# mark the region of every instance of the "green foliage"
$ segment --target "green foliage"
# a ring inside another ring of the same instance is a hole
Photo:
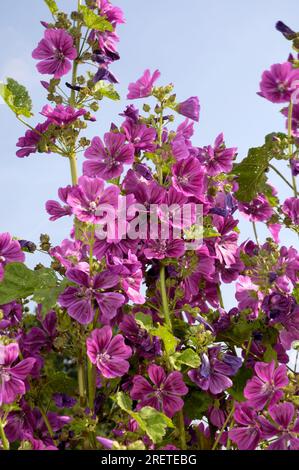
[[[15,80],[11,78],[7,78],[7,84],[0,84],[0,95],[13,112],[18,116],[32,117],[32,102],[28,92],[26,88]]]
[[[104,81],[101,81],[97,82],[94,88],[95,91],[94,96],[97,99],[101,99],[104,97],[116,101],[120,100],[120,96],[116,90],[114,88],[113,84],[105,83]]]
[[[241,201],[250,202],[258,193],[267,191],[267,179],[266,172],[268,169],[270,161],[274,158],[277,159],[281,159],[285,157],[284,152],[287,144],[285,138],[285,134],[279,133],[273,133],[266,136],[264,146],[249,149],[247,157],[243,159],[241,163],[235,164],[233,169],[232,174],[238,176],[239,189],[234,195]]]
[[[165,350],[168,355],[172,355],[175,351],[178,343],[179,342],[177,338],[171,333],[169,331],[165,326],[160,325],[156,328],[152,328],[150,331],[152,335],[159,337],[162,341],[164,345]]]
[[[209,405],[212,403],[213,399],[208,393],[201,391],[191,391],[187,396],[185,403],[184,410],[185,415],[191,420],[197,419],[201,419],[202,417],[208,409]]]
[[[51,393],[65,393],[71,395],[75,393],[76,389],[76,381],[74,380],[65,373],[61,371],[57,371],[59,372],[53,372],[50,377],[43,390],[44,393],[47,392],[51,395]]]
[[[176,368],[181,368],[179,367],[183,364],[193,368],[198,368],[200,364],[200,358],[198,354],[192,349],[188,348],[183,351],[184,352],[176,353],[174,356],[174,363]]]
[[[0,284],[0,305],[5,304],[17,299],[26,298],[33,295],[33,300],[39,303],[43,303],[43,313],[46,313],[55,306],[58,296],[65,289],[65,281],[59,283],[55,273],[51,268],[44,268],[37,270],[31,270],[22,263],[10,263],[5,268],[4,280]]]
[[[54,16],[58,11],[59,10],[55,0],[44,0],[44,1],[48,7],[50,11]]]
[[[246,383],[252,376],[253,373],[251,369],[243,365],[239,370],[237,374],[232,378],[233,382],[233,385],[228,391],[233,398],[240,402],[245,400],[244,394],[243,394]]]
[[[103,32],[108,31],[113,31],[113,27],[109,21],[108,21],[104,18],[98,15],[92,10],[86,6],[85,5],[81,5],[79,9],[79,10],[82,14],[83,15],[84,23],[89,29],[91,29]]]
[[[151,315],[147,315],[141,312],[138,312],[135,316],[135,318],[138,324],[143,328],[148,331],[150,331],[153,327],[153,321]]]
[[[153,442],[156,443],[161,442],[166,432],[167,427],[173,428],[174,427],[171,419],[166,416],[162,413],[158,411],[153,408],[148,406],[143,408],[138,412],[132,411],[132,400],[126,395],[122,392],[118,392],[115,399],[119,407],[124,411],[128,413],[131,417],[137,421],[142,431],[144,431]]]

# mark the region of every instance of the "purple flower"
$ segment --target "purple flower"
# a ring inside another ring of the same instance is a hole
[[[29,155],[38,151],[38,146],[44,132],[46,132],[51,122],[47,121],[45,123],[41,123],[36,126],[34,130],[27,130],[24,136],[19,138],[18,143],[15,145],[21,149],[16,152],[17,157],[21,158],[28,157]]]
[[[182,193],[186,196],[194,196],[199,198],[203,195],[205,184],[205,174],[204,169],[196,158],[192,157],[190,158],[181,160],[174,165],[172,169],[173,173],[172,181],[174,187],[177,191]]]
[[[199,153],[198,157],[201,162],[206,166],[207,173],[211,176],[215,176],[223,172],[228,173],[232,170],[233,162],[236,156],[237,152],[237,148],[226,148],[225,145],[223,132],[215,138],[214,146],[207,146],[199,149]]]
[[[7,233],[0,233],[0,282],[3,278],[4,274],[4,268],[8,263],[17,262],[24,262],[25,256],[21,249],[19,242],[15,240],[13,240],[10,234],[6,232]]]
[[[162,367],[153,364],[148,367],[148,374],[150,379],[154,385],[150,384],[143,376],[138,375],[133,378],[133,387],[130,393],[133,400],[140,400],[138,407],[139,409],[146,406],[150,406],[165,413],[168,417],[172,417],[177,412],[182,409],[184,403],[181,397],[188,393],[188,389],[184,383],[182,373],[175,371],[167,375]]]
[[[256,375],[251,379],[247,383],[244,390],[244,395],[247,400],[249,405],[259,410],[263,409],[267,405],[270,407],[279,401],[284,394],[282,390],[289,382],[287,375],[287,367],[283,364],[279,366],[275,369],[275,362],[274,360],[269,363],[257,362],[254,367]]]
[[[147,259],[157,259],[174,258],[178,258],[182,256],[185,252],[185,245],[183,239],[173,239],[175,240],[168,239],[162,240],[164,239],[157,239],[155,240],[151,240],[146,244],[146,248],[144,249],[144,253]]]
[[[191,97],[186,100],[186,101],[179,103],[176,107],[176,111],[180,114],[194,121],[199,121],[199,116],[200,106],[198,97]]]
[[[237,444],[239,450],[254,450],[258,445],[261,439],[261,432],[260,427],[257,421],[257,415],[256,411],[252,410],[248,405],[244,404],[237,404],[236,409],[234,413],[234,418],[237,424],[242,426],[237,426],[229,431],[229,438]]]
[[[299,199],[294,197],[290,197],[285,200],[283,204],[282,209],[283,213],[287,215],[291,220],[294,225],[299,225]]]
[[[2,318],[0,321],[0,330],[4,330],[11,327],[18,325],[22,318],[22,305],[16,302],[12,302],[7,304],[0,306],[0,312],[2,312]]]
[[[71,397],[64,393],[56,393],[53,395],[53,399],[55,404],[58,408],[72,408],[76,405],[77,401],[75,398]]]
[[[141,285],[143,279],[142,264],[138,260],[137,256],[135,255],[129,249],[127,259],[113,257],[113,264],[109,266],[112,272],[118,275],[120,279],[120,284],[122,288],[127,295],[130,300],[137,304],[143,304],[145,300],[144,296],[140,293]]]
[[[178,132],[171,142],[172,153],[176,160],[179,161],[188,158],[190,154],[189,148],[186,142],[186,140],[183,134],[179,133]]]
[[[291,130],[293,135],[297,138],[299,137],[299,104],[294,102],[292,110],[291,125]],[[286,117],[286,121],[285,124],[287,130],[288,128],[288,123],[289,107],[286,107],[281,110],[281,113]]]
[[[109,378],[121,377],[129,371],[129,362],[126,360],[131,357],[132,353],[131,348],[125,345],[124,338],[120,335],[112,336],[112,329],[108,325],[102,328],[93,330],[90,336],[88,337],[86,342],[87,346],[87,354],[91,362],[96,365],[97,368],[104,377]]]
[[[34,356],[39,353],[40,353],[41,349],[45,349],[46,351],[50,351],[53,345],[53,343],[58,333],[56,326],[57,326],[57,317],[55,312],[51,310],[46,316],[44,320],[41,319],[41,327],[33,327],[25,336],[23,340],[23,349],[29,354]]]
[[[260,194],[251,201],[247,203],[243,202],[239,202],[238,205],[239,210],[243,215],[247,219],[254,222],[261,221],[266,221],[270,219],[274,212],[266,197],[262,194]]]
[[[115,6],[110,3],[110,0],[97,0],[97,4],[101,16],[106,16],[108,21],[114,26],[118,24],[125,23],[125,20],[123,11],[119,7]]]
[[[124,131],[127,141],[133,145],[136,152],[140,151],[153,152],[156,147],[155,143],[156,135],[156,131],[153,127],[148,127],[144,124],[140,124],[134,123],[133,119],[126,119],[122,126],[122,130]]]
[[[106,180],[112,179],[120,176],[123,171],[123,165],[133,163],[134,159],[134,145],[125,143],[126,138],[123,134],[112,132],[104,134],[104,144],[99,137],[93,138],[91,145],[85,152],[85,157],[89,160],[83,163],[84,174],[88,176],[95,176],[100,177]]]
[[[271,422],[261,416],[259,420],[261,426],[262,438],[267,439],[277,437],[274,441],[272,441],[267,450],[299,450],[299,438],[297,437],[299,433],[299,418],[294,406],[292,403],[281,403],[270,407],[269,412]]]
[[[125,110],[121,113],[119,115],[123,117],[125,117],[132,120],[135,123],[137,123],[139,118],[139,110],[132,104],[133,105],[128,105]]]
[[[262,301],[263,296],[258,286],[254,284],[249,276],[242,276],[240,275],[237,282],[236,287],[236,292],[235,296],[238,301],[238,308],[241,310],[248,309],[252,309],[252,315],[256,316],[258,314],[258,310],[261,304],[261,299]]]
[[[156,81],[160,76],[160,72],[156,69],[152,76],[149,69],[146,69],[142,77],[138,79],[135,83],[129,83],[129,92],[126,99],[135,99],[142,98],[150,96],[152,92],[153,86]]]
[[[83,109],[77,110],[69,106],[65,106],[60,104],[53,108],[49,105],[45,105],[42,110],[40,114],[48,118],[48,122],[49,122],[61,127],[71,124],[75,121],[80,117],[86,115],[87,111]]]
[[[19,355],[19,348],[18,343],[11,343],[6,346],[0,343],[0,407],[3,404],[9,404],[14,402],[18,395],[23,396],[26,392],[25,381],[27,377],[31,373],[36,361],[34,358],[27,358],[13,365],[17,360]]]
[[[44,38],[40,41],[37,48],[32,53],[32,57],[41,61],[37,65],[38,71],[42,74],[54,75],[54,79],[58,79],[69,72],[72,66],[71,60],[77,59],[77,51],[74,46],[73,37],[63,29],[45,29]]]
[[[278,103],[289,102],[292,94],[297,87],[295,82],[299,80],[299,69],[293,69],[291,62],[286,62],[281,64],[275,64],[271,66],[270,70],[264,71],[262,75],[262,79],[260,83],[260,91],[258,94],[263,97],[274,103]]]
[[[73,212],[80,221],[95,224],[103,222],[107,208],[114,211],[114,209],[117,205],[119,193],[119,188],[112,185],[105,189],[104,186],[104,181],[98,178],[90,178],[86,176],[79,177],[79,184],[70,189],[67,199],[67,201]],[[109,214],[111,217],[115,214]]]
[[[298,176],[299,174],[299,158],[297,157],[295,157],[290,160],[290,164],[293,177],[294,176]]]
[[[298,34],[284,23],[282,21],[278,21],[275,26],[278,31],[282,33],[285,38],[289,40],[295,39],[297,35]]]
[[[86,248],[81,241],[77,240],[74,241],[66,239],[62,241],[60,246],[53,247],[50,251],[50,255],[60,262],[64,267],[68,268],[75,267],[75,266],[80,267],[81,263],[86,255]]]
[[[111,71],[109,71],[107,67],[103,65],[99,67],[95,75],[94,74],[93,82],[96,83],[102,80],[105,80],[111,83],[116,84],[114,83],[119,83],[118,79],[115,76]]]
[[[160,340],[156,337],[151,338],[148,332],[140,326],[138,324],[135,319],[132,315],[126,315],[123,319],[119,326],[121,331],[131,346],[137,350],[138,356],[143,357],[149,359],[154,359],[161,351]]]
[[[59,302],[62,307],[66,308],[70,316],[82,324],[88,324],[93,320],[95,313],[95,307],[95,302],[100,310],[101,322],[107,322],[117,314],[117,309],[123,304],[125,300],[124,296],[116,292],[102,292],[102,290],[114,287],[118,284],[119,280],[118,276],[107,270],[92,276],[87,273],[75,268],[70,268],[66,273],[67,278],[78,285],[69,287],[59,296]]]
[[[213,394],[216,395],[231,387],[233,384],[231,380],[228,376],[234,376],[242,365],[242,359],[227,353],[221,354],[219,347],[209,348],[208,355],[202,353],[202,362],[199,368],[191,370],[187,373],[190,379],[203,390],[208,391]]]
[[[72,215],[72,210],[68,204],[67,203],[67,198],[69,193],[71,189],[70,185],[64,188],[59,188],[58,192],[58,196],[60,200],[65,204],[61,205],[58,201],[52,200],[47,201],[45,206],[47,213],[51,216],[49,220],[54,221],[62,217]]]

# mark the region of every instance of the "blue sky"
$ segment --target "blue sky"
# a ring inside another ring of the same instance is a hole
[[[127,23],[119,27],[121,60],[113,66],[113,70],[120,80],[119,91],[123,98],[121,103],[105,101],[91,133],[100,136],[109,129],[110,121],[119,122],[118,113],[126,106],[125,96],[128,84],[140,76],[145,68],[160,69],[162,76],[159,83],[174,83],[177,97],[181,100],[193,95],[198,95],[201,103],[201,117],[196,129],[194,143],[199,146],[211,143],[222,130],[228,146],[238,146],[240,159],[245,156],[249,147],[261,145],[267,133],[284,129],[284,121],[277,106],[262,99],[256,95],[262,71],[273,63],[285,61],[290,51],[290,44],[273,27],[279,18],[295,29],[299,29],[299,9],[297,0],[250,0],[245,1],[233,0],[191,0],[184,2],[172,0],[117,0],[116,2],[125,12]],[[1,169],[0,174],[0,232],[9,231],[17,237],[37,240],[40,233],[49,233],[56,244],[67,237],[70,224],[66,221],[49,222],[43,207],[46,200],[56,198],[57,188],[70,183],[68,160],[55,156],[33,156],[27,159],[15,158],[15,143],[24,130],[4,104],[0,108]],[[32,122],[38,122],[38,114],[45,102],[45,91],[39,84],[40,77],[31,58],[31,52],[44,33],[38,19],[49,20],[48,11],[42,0],[16,0],[12,9],[7,1],[1,7],[0,30],[1,55],[0,81],[9,75],[22,82],[28,87],[34,103],[35,117]],[[68,9],[76,4],[76,0],[57,0],[61,9]],[[271,181],[281,190],[282,198],[288,195],[286,187],[274,176]],[[296,238],[286,233],[283,239],[286,244],[296,244]],[[242,222],[246,237],[250,236],[251,228]]]

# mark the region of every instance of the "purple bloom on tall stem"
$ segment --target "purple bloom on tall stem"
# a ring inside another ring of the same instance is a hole
[[[238,404],[234,413],[234,418],[237,424],[238,425],[229,431],[229,437],[233,442],[237,444],[239,450],[254,450],[258,445],[261,439],[261,433],[260,426],[257,420],[257,413],[246,404]]]
[[[69,125],[75,121],[80,117],[85,115],[87,112],[86,110],[82,109],[77,110],[69,106],[65,106],[60,104],[53,108],[49,105],[45,105],[42,110],[40,114],[48,118],[48,122],[55,124],[60,127]]]
[[[126,99],[135,99],[147,97],[151,95],[154,84],[160,76],[160,72],[156,69],[152,76],[149,69],[146,69],[142,77],[138,79],[135,83],[129,83],[129,92]]]
[[[225,145],[223,132],[216,137],[216,138],[213,146],[207,146],[199,149],[199,153],[198,157],[201,162],[205,165],[207,170],[207,174],[211,176],[215,176],[223,172],[228,173],[232,170],[233,162],[237,153],[237,148],[226,148]]]
[[[270,219],[274,212],[266,197],[262,194],[260,194],[251,201],[247,203],[243,202],[238,203],[239,210],[245,218],[253,222],[266,221]]]
[[[156,135],[156,131],[153,127],[148,127],[144,124],[137,124],[131,119],[126,119],[122,126],[122,130],[124,131],[127,141],[133,145],[136,151],[143,151],[150,152],[154,151],[156,147],[155,143]]]
[[[194,121],[199,121],[199,116],[200,106],[198,97],[191,97],[189,98],[183,102],[179,103],[176,107],[176,111],[180,114]]]
[[[13,403],[18,396],[23,396],[26,392],[25,381],[32,371],[36,361],[34,358],[27,358],[17,363],[16,364],[19,354],[19,348],[18,343],[11,343],[6,346],[0,343],[0,405]]]
[[[285,200],[283,204],[282,209],[283,213],[287,215],[291,220],[294,225],[299,225],[299,199],[294,197],[290,197]]]
[[[123,171],[123,165],[133,163],[134,159],[134,146],[131,144],[125,144],[126,136],[120,133],[110,132],[104,135],[104,144],[99,137],[92,138],[91,146],[85,151],[85,156],[88,160],[83,163],[83,170],[85,175],[94,177],[96,176],[107,180],[119,177]]]
[[[176,371],[167,375],[162,367],[153,364],[148,367],[148,375],[153,384],[150,384],[143,376],[138,375],[133,378],[133,387],[130,393],[133,400],[140,400],[138,407],[139,409],[146,406],[150,406],[165,413],[168,417],[172,417],[177,412],[182,409],[184,403],[181,397],[188,393],[188,389],[183,380],[183,377],[181,373]]]
[[[275,362],[274,360],[269,363],[257,362],[254,368],[256,376],[249,380],[246,385],[244,391],[244,395],[247,400],[249,405],[259,410],[263,409],[267,405],[270,407],[276,403],[282,398],[284,394],[282,390],[289,382],[287,375],[287,367],[283,364],[275,368]]]
[[[299,418],[294,406],[292,403],[281,403],[270,407],[269,412],[271,422],[262,416],[261,415],[258,419],[261,426],[262,437],[265,439],[270,439],[274,437],[278,437],[269,445],[268,450],[299,450]]]
[[[208,355],[204,354],[202,356],[202,362],[199,368],[190,370],[188,373],[189,378],[201,388],[202,390],[209,391],[213,394],[217,395],[233,385],[232,380],[227,376],[234,376],[242,365],[242,359],[236,356],[234,356],[228,353],[221,354],[219,347],[209,348]]]
[[[0,321],[0,330],[4,330],[10,327],[14,327],[14,326],[18,325],[22,318],[22,306],[20,303],[14,302],[10,302],[10,303],[0,306],[0,312],[2,312],[2,318]]]
[[[184,240],[180,239],[173,239],[175,240],[168,239],[162,240],[164,239],[157,239],[148,241],[144,250],[144,253],[147,259],[155,259],[174,258],[178,258],[182,256],[185,252],[185,247]]]
[[[93,319],[95,314],[96,304],[100,311],[100,317],[102,322],[109,322],[110,319],[114,318],[117,313],[117,309],[124,303],[125,299],[123,295],[116,292],[101,292],[105,289],[113,288],[118,284],[119,280],[118,276],[107,270],[92,276],[87,273],[75,268],[70,268],[66,274],[67,278],[78,285],[69,287],[59,296],[59,302],[62,307],[66,308],[70,316],[82,324],[89,324]]]
[[[295,82],[299,80],[299,69],[293,69],[291,62],[286,62],[281,64],[275,64],[271,66],[270,70],[264,71],[262,75],[262,79],[260,83],[260,91],[258,94],[263,97],[274,103],[278,103],[289,102],[294,91],[298,86]]]
[[[35,59],[40,60],[37,65],[38,71],[42,74],[46,74],[53,75],[55,79],[59,79],[70,71],[72,66],[72,60],[76,59],[77,55],[77,51],[74,45],[73,37],[63,29],[45,29],[44,38],[40,41],[36,49],[32,53],[32,57]]]
[[[198,198],[202,197],[204,191],[205,183],[205,173],[204,169],[196,158],[192,157],[190,158],[181,160],[174,165],[172,169],[173,175],[172,180],[174,188],[178,191],[182,193],[186,196],[194,196]]]
[[[16,152],[17,157],[20,158],[28,157],[29,155],[38,151],[38,145],[41,139],[44,132],[46,132],[51,122],[47,121],[45,123],[41,123],[36,126],[34,130],[27,130],[24,136],[19,138],[18,143],[15,145],[21,149]]]
[[[21,249],[19,242],[15,240],[13,240],[10,234],[6,232],[7,233],[0,233],[0,281],[2,280],[4,273],[4,268],[8,263],[17,262],[24,262],[25,256]]]
[[[105,326],[102,328],[93,330],[91,334],[87,339],[86,343],[87,345],[87,354],[91,362],[96,365],[97,368],[104,377],[111,379],[111,378],[120,377],[127,373],[129,369],[129,362],[126,360],[131,357],[132,353],[130,346],[125,345],[123,336],[119,335],[112,337],[112,330],[110,326]]]
[[[72,215],[72,210],[70,206],[69,206],[67,202],[67,198],[70,192],[71,188],[70,184],[69,186],[68,186],[64,188],[59,188],[58,192],[58,196],[60,200],[65,204],[63,206],[60,202],[53,200],[51,200],[47,201],[45,207],[47,212],[50,216],[49,220],[54,221],[62,217]]]
[[[98,178],[90,178],[86,176],[79,177],[78,185],[71,188],[68,194],[67,201],[73,212],[80,221],[95,224],[102,223],[109,205],[109,210],[114,210],[117,206],[118,198],[120,191],[118,187],[112,185],[107,188],[104,188],[104,181]],[[109,215],[114,217],[114,213]]]

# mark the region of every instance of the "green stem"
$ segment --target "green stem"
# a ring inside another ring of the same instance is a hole
[[[3,450],[7,450],[6,451],[10,449],[10,445],[5,433],[4,428],[5,427],[2,421],[0,419],[0,436],[2,444]]]
[[[84,368],[84,363],[80,353],[80,357],[78,359],[78,368],[77,372],[78,380],[78,384],[80,400],[80,405],[83,406],[85,405],[85,384],[84,375],[85,377]]]
[[[166,289],[165,270],[165,266],[161,264],[160,269],[160,292],[161,294],[163,311],[166,324],[170,332],[172,332],[172,325],[169,307],[167,293]]]
[[[88,401],[90,410],[93,411],[94,409],[95,390],[96,372],[94,366],[88,358],[87,370],[88,378]]]
[[[259,244],[258,234],[257,232],[256,223],[253,221],[252,220],[252,225],[255,237],[255,239],[258,246]]]
[[[219,301],[221,308],[225,309],[223,308],[225,308],[224,305],[223,299],[221,291],[220,285],[217,284],[217,292]]]
[[[53,440],[54,442],[54,434],[53,430],[49,421],[46,413],[42,405],[40,405],[39,408],[40,411],[50,436]]]
[[[293,151],[292,136],[292,123],[293,107],[293,103],[291,100],[289,105],[288,112],[288,136],[289,142],[288,147],[289,159],[291,159],[293,155]],[[298,193],[295,176],[292,173],[292,183],[293,187],[294,195],[297,199]]]
[[[78,177],[77,164],[77,160],[76,155],[71,155],[68,157],[70,162],[71,177],[72,181],[72,185],[76,185],[78,182]]]
[[[270,168],[279,175],[282,180],[289,186],[292,190],[293,192],[294,188],[290,183],[284,176],[274,165],[270,164],[269,163],[269,168]]]
[[[233,405],[231,410],[221,429],[219,434],[218,435],[212,448],[212,450],[215,450],[225,429],[230,421],[233,415],[234,411],[234,405]]]

